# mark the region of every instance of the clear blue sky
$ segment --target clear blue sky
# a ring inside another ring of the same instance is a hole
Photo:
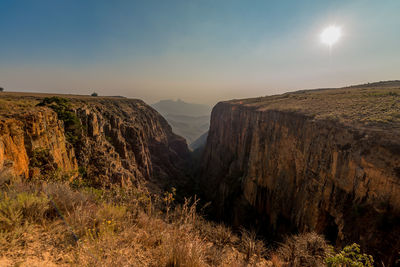
[[[122,95],[139,98],[151,103],[161,99],[178,97],[191,102],[210,103],[225,99],[265,95],[305,88],[329,87],[391,79],[400,79],[400,1],[355,0],[329,1],[195,0],[145,0],[141,1],[127,0],[0,0],[0,85],[7,90],[20,91],[57,92],[86,94],[96,91],[102,95]],[[343,35],[330,54],[328,48],[319,42],[319,33],[332,23],[342,27]]]

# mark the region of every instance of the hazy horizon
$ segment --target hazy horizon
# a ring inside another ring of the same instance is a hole
[[[298,1],[294,2],[244,1],[111,1],[12,1],[0,0],[0,30],[2,37],[0,48],[0,86],[10,91],[82,94],[89,94],[95,91],[101,95],[117,95],[142,99],[150,104],[165,99],[181,99],[186,102],[212,105],[221,100],[262,96],[304,89],[335,87],[386,80],[400,79],[400,49],[399,20],[400,1],[378,1],[367,0],[345,1]],[[342,30],[341,39],[331,49],[319,41],[320,32],[329,25],[338,25]]]

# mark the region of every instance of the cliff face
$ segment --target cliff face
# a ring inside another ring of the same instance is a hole
[[[171,128],[162,116],[142,101],[133,99],[111,98],[69,97],[62,96],[61,104],[49,101],[43,104],[44,95],[28,95],[16,96],[11,93],[2,95],[0,106],[1,119],[0,124],[0,171],[2,176],[15,176],[27,179],[40,176],[61,173],[64,178],[74,179],[80,176],[85,181],[95,185],[108,185],[115,183],[128,186],[139,181],[147,181],[156,186],[162,186],[172,181],[177,181],[184,178],[189,152],[184,139],[172,133]],[[72,132],[69,125],[67,125],[77,118]],[[35,106],[42,102],[41,106]]]
[[[88,101],[85,105],[77,107],[77,114],[87,131],[86,136],[78,150],[78,161],[83,166],[88,166],[87,171],[89,176],[94,177],[99,181],[109,180],[112,184],[117,181],[127,185],[133,181],[144,180],[157,183],[169,183],[171,179],[178,180],[185,176],[185,171],[189,153],[185,140],[181,137],[173,134],[170,126],[162,116],[142,101],[121,99],[112,101],[107,99],[96,101]]]
[[[265,102],[261,99],[225,102],[217,104],[213,109],[209,134],[202,162],[201,184],[208,199],[213,201],[214,211],[217,216],[236,225],[247,225],[255,227],[268,236],[278,236],[286,233],[300,231],[314,231],[324,234],[334,245],[341,246],[355,241],[372,254],[388,263],[394,263],[400,249],[400,141],[396,120],[387,128],[388,124],[375,126],[355,120],[351,123],[345,120],[348,116],[331,119],[321,112],[317,115],[312,115],[316,108],[309,102],[297,105],[285,105],[281,102],[292,97],[287,95],[280,98],[268,98]],[[294,95],[293,98],[305,99],[311,96]],[[344,103],[340,99],[336,99],[336,103]]]
[[[1,172],[26,178],[30,177],[35,172],[34,168],[30,168],[30,159],[37,150],[48,150],[51,163],[55,164],[56,168],[60,168],[66,172],[74,172],[77,168],[77,163],[72,146],[67,143],[65,139],[63,124],[58,119],[56,113],[51,110],[44,108],[39,108],[35,111],[11,115],[10,118],[3,118],[0,122],[0,166]]]

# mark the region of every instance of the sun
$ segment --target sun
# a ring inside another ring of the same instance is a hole
[[[323,31],[320,36],[320,39],[322,43],[329,45],[329,47],[332,47],[333,43],[334,44],[340,39],[341,35],[341,28],[336,26],[332,25],[323,30]]]

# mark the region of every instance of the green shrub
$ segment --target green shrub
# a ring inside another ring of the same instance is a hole
[[[78,171],[80,175],[82,178],[86,178],[87,176],[87,169],[83,166],[79,166],[78,169]]]
[[[48,181],[62,181],[66,180],[71,176],[73,172],[66,172],[59,168],[55,162],[53,157],[48,149],[42,148],[36,148],[31,152],[29,160],[30,160],[29,165],[30,168],[36,168],[40,170],[40,174],[38,176],[37,174],[30,178]]]
[[[54,110],[57,114],[59,119],[64,122],[65,133],[67,141],[75,146],[79,144],[82,134],[83,127],[79,119],[76,115],[69,100],[64,98],[58,97],[49,97],[51,98],[45,97],[43,101],[38,104],[38,106],[46,106]]]
[[[32,150],[32,154],[30,158],[30,167],[36,167],[40,169],[41,169],[46,165],[49,163],[51,156],[49,152],[49,149],[39,148]]]
[[[371,255],[363,254],[360,252],[360,247],[358,244],[354,243],[351,245],[347,246],[340,252],[333,256],[326,258],[325,262],[326,262],[328,266],[341,266],[362,267],[372,267],[374,262],[373,258]]]

